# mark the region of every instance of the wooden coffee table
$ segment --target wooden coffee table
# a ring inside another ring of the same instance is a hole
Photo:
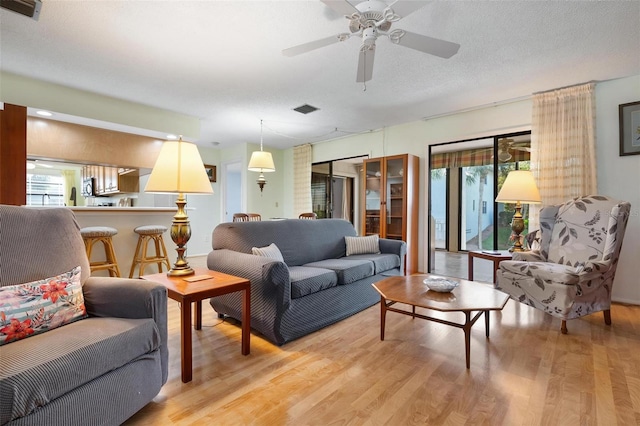
[[[425,274],[419,275],[389,277],[371,285],[381,294],[381,321],[380,338],[384,341],[386,314],[387,310],[464,329],[465,337],[466,367],[470,369],[470,329],[484,312],[485,318],[486,337],[489,338],[489,310],[502,310],[509,299],[508,295],[493,288],[486,284],[454,278]],[[459,282],[459,286],[450,293],[439,293],[428,289],[423,280],[430,277],[451,279]],[[462,312],[465,316],[465,322],[461,324],[416,313],[415,307],[419,307],[442,312]],[[396,303],[402,303],[412,306],[412,312],[390,307]]]
[[[169,298],[179,302],[181,306],[181,368],[182,382],[186,383],[192,380],[192,345],[191,322],[191,304],[195,302],[194,323],[194,328],[199,331],[202,326],[202,300],[221,295],[243,290],[242,332],[241,354],[246,355],[250,354],[250,281],[242,278],[203,268],[195,268],[195,274],[188,276],[170,277],[165,273],[141,276],[140,278],[162,284],[167,288]],[[188,282],[195,277],[205,279]]]

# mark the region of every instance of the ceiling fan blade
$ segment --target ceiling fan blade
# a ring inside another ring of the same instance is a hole
[[[356,82],[366,82],[371,80],[372,76],[375,54],[375,44],[371,48],[361,49],[359,57]]]
[[[289,57],[294,56],[308,52],[317,49],[339,42],[343,41],[351,37],[351,34],[344,33],[340,34],[317,40],[282,50],[282,54]]]
[[[414,33],[402,30],[393,30],[389,35],[390,40],[394,43],[426,53],[448,59],[457,53],[460,47],[459,44]]]
[[[321,0],[324,4],[331,8],[335,11],[343,15],[347,16],[351,16],[355,13],[360,13],[357,9],[346,0]]]
[[[397,15],[399,19],[405,17],[428,4],[429,2],[410,0],[397,0],[388,7]]]

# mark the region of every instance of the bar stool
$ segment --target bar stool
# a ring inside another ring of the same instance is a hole
[[[91,272],[102,270],[108,270],[110,277],[120,277],[120,272],[113,246],[112,237],[118,233],[117,229],[111,227],[101,226],[97,226],[95,227],[83,227],[80,231],[85,244],[86,251],[90,264],[90,268]],[[91,257],[93,245],[100,241],[104,248],[106,259],[98,261],[91,261]]]
[[[144,270],[147,264],[154,263],[158,265],[159,272],[162,272],[162,264],[166,265],[168,271],[170,268],[170,264],[168,258],[166,249],[163,238],[163,233],[167,231],[167,227],[158,225],[137,226],[134,230],[139,236],[137,245],[130,271],[129,278],[132,278],[137,265],[139,265],[139,276],[143,275]],[[155,242],[155,256],[147,256],[147,248],[150,241]]]

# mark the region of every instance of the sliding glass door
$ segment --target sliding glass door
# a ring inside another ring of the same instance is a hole
[[[530,131],[511,134],[429,146],[429,179],[430,249],[446,250],[452,252],[462,251],[508,249],[511,245],[511,220],[514,210],[512,205],[497,203],[494,200],[510,170],[529,169],[530,141]],[[528,221],[528,207],[523,210],[526,225]]]

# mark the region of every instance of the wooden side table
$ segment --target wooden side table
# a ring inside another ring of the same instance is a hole
[[[195,275],[174,277],[169,276],[165,273],[141,276],[140,278],[162,284],[168,289],[168,297],[181,304],[181,368],[182,382],[186,383],[192,380],[192,345],[191,322],[191,304],[195,302],[194,323],[194,328],[199,331],[202,326],[202,300],[221,295],[238,291],[243,291],[242,330],[242,338],[241,353],[247,356],[250,352],[250,281],[242,278],[203,268],[195,268]]]
[[[493,270],[493,283],[495,283],[497,278],[497,271],[499,267],[500,262],[504,260],[511,260],[513,255],[507,250],[500,251],[468,251],[468,280],[473,282],[474,276],[474,270],[473,259],[478,258],[492,261],[494,265]]]

